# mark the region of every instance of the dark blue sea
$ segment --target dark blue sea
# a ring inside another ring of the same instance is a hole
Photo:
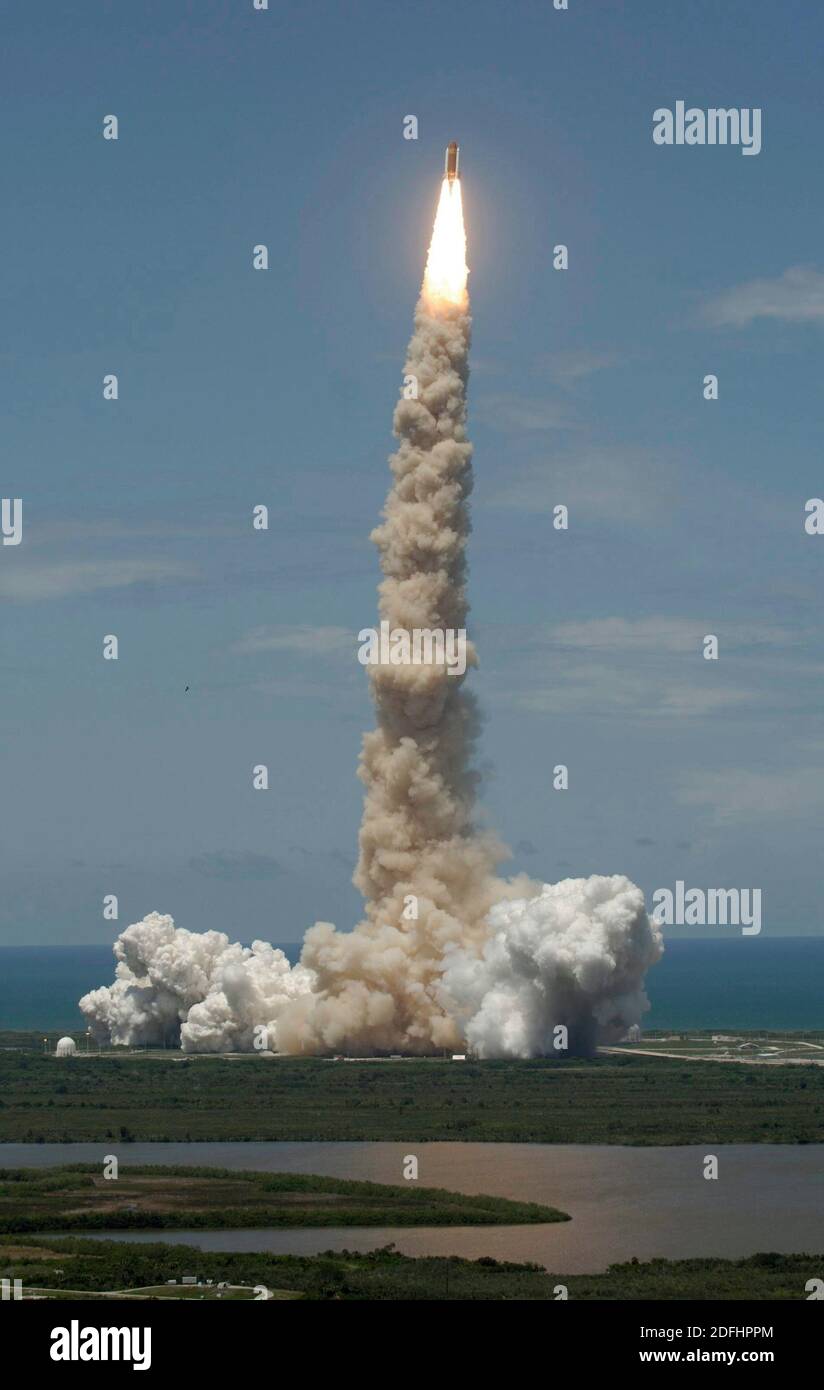
[[[647,991],[653,1007],[644,1020],[644,1028],[675,1029],[705,1028],[794,1030],[824,1028],[824,937],[737,937],[724,940],[669,940],[664,959],[647,974]],[[79,997],[90,989],[111,982],[115,972],[110,946],[52,947],[0,947],[0,1029],[78,1030],[85,1023],[76,1005]],[[287,944],[282,947],[292,962],[299,958],[300,944]]]

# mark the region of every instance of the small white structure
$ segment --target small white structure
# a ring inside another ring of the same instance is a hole
[[[466,1054],[452,1054],[452,1061],[466,1061]]]
[[[642,1036],[640,1027],[638,1024],[634,1024],[629,1027],[626,1034],[625,1041],[630,1043],[639,1042]]]
[[[55,1056],[60,1057],[70,1057],[76,1054],[76,1044],[73,1038],[68,1036],[64,1036],[58,1041],[55,1051]]]

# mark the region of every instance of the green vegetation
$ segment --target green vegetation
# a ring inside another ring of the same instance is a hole
[[[40,1231],[140,1230],[186,1227],[197,1229],[405,1226],[465,1226],[534,1224],[569,1220],[567,1215],[552,1208],[495,1197],[466,1195],[414,1185],[397,1186],[302,1174],[239,1172],[218,1169],[163,1166],[129,1167],[114,1180],[104,1178],[100,1165],[80,1164],[48,1169],[0,1169],[0,1232],[25,1234]]]
[[[48,1290],[53,1297],[64,1291],[138,1290],[148,1297],[168,1280],[189,1276],[250,1286],[262,1285],[283,1295],[352,1300],[439,1299],[464,1300],[555,1300],[557,1284],[565,1284],[572,1300],[772,1300],[802,1300],[808,1297],[804,1286],[809,1279],[823,1277],[824,1260],[821,1256],[762,1254],[736,1261],[702,1259],[615,1264],[604,1274],[567,1276],[549,1273],[537,1265],[450,1257],[408,1258],[389,1247],[362,1255],[346,1251],[313,1256],[276,1256],[258,1253],[209,1253],[183,1246],[135,1244],[78,1239],[31,1238],[23,1247],[8,1236],[0,1239],[0,1276],[22,1279],[24,1291]]]
[[[250,1056],[236,1059],[178,1054],[81,1056],[61,1061],[32,1050],[0,1052],[0,1141],[125,1143],[131,1140],[484,1141],[663,1145],[736,1142],[811,1143],[824,1141],[824,1067],[755,1065],[615,1054],[590,1060],[560,1059],[453,1063],[439,1059],[353,1062]]]

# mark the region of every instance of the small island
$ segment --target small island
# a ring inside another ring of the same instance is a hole
[[[14,1235],[44,1232],[138,1231],[180,1228],[195,1229],[454,1226],[541,1224],[570,1220],[567,1214],[550,1207],[493,1196],[463,1194],[409,1183],[402,1186],[295,1173],[273,1173],[173,1166],[129,1166],[115,1179],[104,1178],[100,1165],[84,1164],[34,1169],[0,1169],[0,1233]]]

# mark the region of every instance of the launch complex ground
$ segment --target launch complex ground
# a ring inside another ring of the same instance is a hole
[[[699,1143],[824,1143],[824,1033],[668,1034],[604,1050],[593,1058],[551,1057],[530,1060],[452,1061],[450,1057],[333,1059],[259,1054],[185,1054],[176,1049],[85,1051],[85,1038],[73,1057],[52,1056],[56,1039],[37,1034],[0,1034],[0,1142],[217,1141],[463,1141],[672,1145]]]
[[[601,1057],[626,1055],[766,1066],[795,1065],[824,1066],[824,1033],[738,1032],[718,1032],[690,1031],[681,1033],[651,1033],[638,1040],[598,1048],[596,1055]],[[78,1049],[71,1059],[54,1058],[61,1063],[92,1057],[113,1058],[136,1058],[182,1062],[219,1058],[236,1061],[270,1061],[296,1060],[293,1056],[272,1051],[188,1053],[177,1048],[101,1046],[79,1033],[74,1037]],[[446,1052],[441,1055],[420,1057],[409,1054],[394,1054],[387,1056],[337,1054],[316,1059],[324,1062],[373,1064],[407,1062],[422,1064],[459,1063],[486,1064],[468,1051],[457,1055]],[[40,1036],[43,1054],[55,1056],[55,1036],[26,1034],[0,1035],[0,1050],[16,1047],[31,1048],[33,1036]],[[20,1037],[20,1042],[5,1040]]]
[[[593,1058],[453,1062],[451,1057],[334,1059],[247,1054],[185,1054],[172,1050],[85,1050],[85,1036],[73,1058],[43,1054],[43,1033],[0,1034],[0,1142],[55,1145],[46,1163],[75,1164],[72,1145],[95,1144],[95,1176],[103,1153],[124,1155],[137,1143],[177,1142],[176,1162],[203,1163],[188,1145],[207,1141],[348,1143],[370,1141],[408,1145],[472,1143],[637,1146],[700,1145],[699,1155],[725,1144],[802,1145],[824,1143],[824,1032],[648,1034],[642,1041],[606,1049]],[[412,1257],[390,1247],[299,1255],[202,1249],[172,1242],[176,1221],[191,1223],[196,1216],[167,1209],[181,1199],[162,1191],[169,1239],[118,1240],[115,1231],[96,1241],[88,1233],[12,1232],[0,1235],[0,1276],[20,1282],[22,1299],[217,1299],[217,1283],[227,1284],[220,1301],[258,1297],[261,1285],[276,1299],[555,1300],[560,1281],[574,1300],[799,1301],[822,1272],[821,1255],[761,1253],[744,1258],[634,1259],[591,1274],[554,1273],[534,1263],[432,1255]],[[139,1232],[149,1192],[126,1193],[125,1182],[141,1181],[139,1165],[158,1161],[133,1147],[120,1194],[133,1203],[127,1221]],[[40,1166],[30,1177],[44,1182],[45,1202],[57,1200],[50,1189],[56,1169]],[[215,1173],[218,1184],[266,1180],[266,1174]],[[397,1212],[379,1214],[384,1229],[395,1229]],[[24,1200],[21,1210],[36,1218],[36,1206]],[[52,1055],[58,1035],[47,1037]]]

